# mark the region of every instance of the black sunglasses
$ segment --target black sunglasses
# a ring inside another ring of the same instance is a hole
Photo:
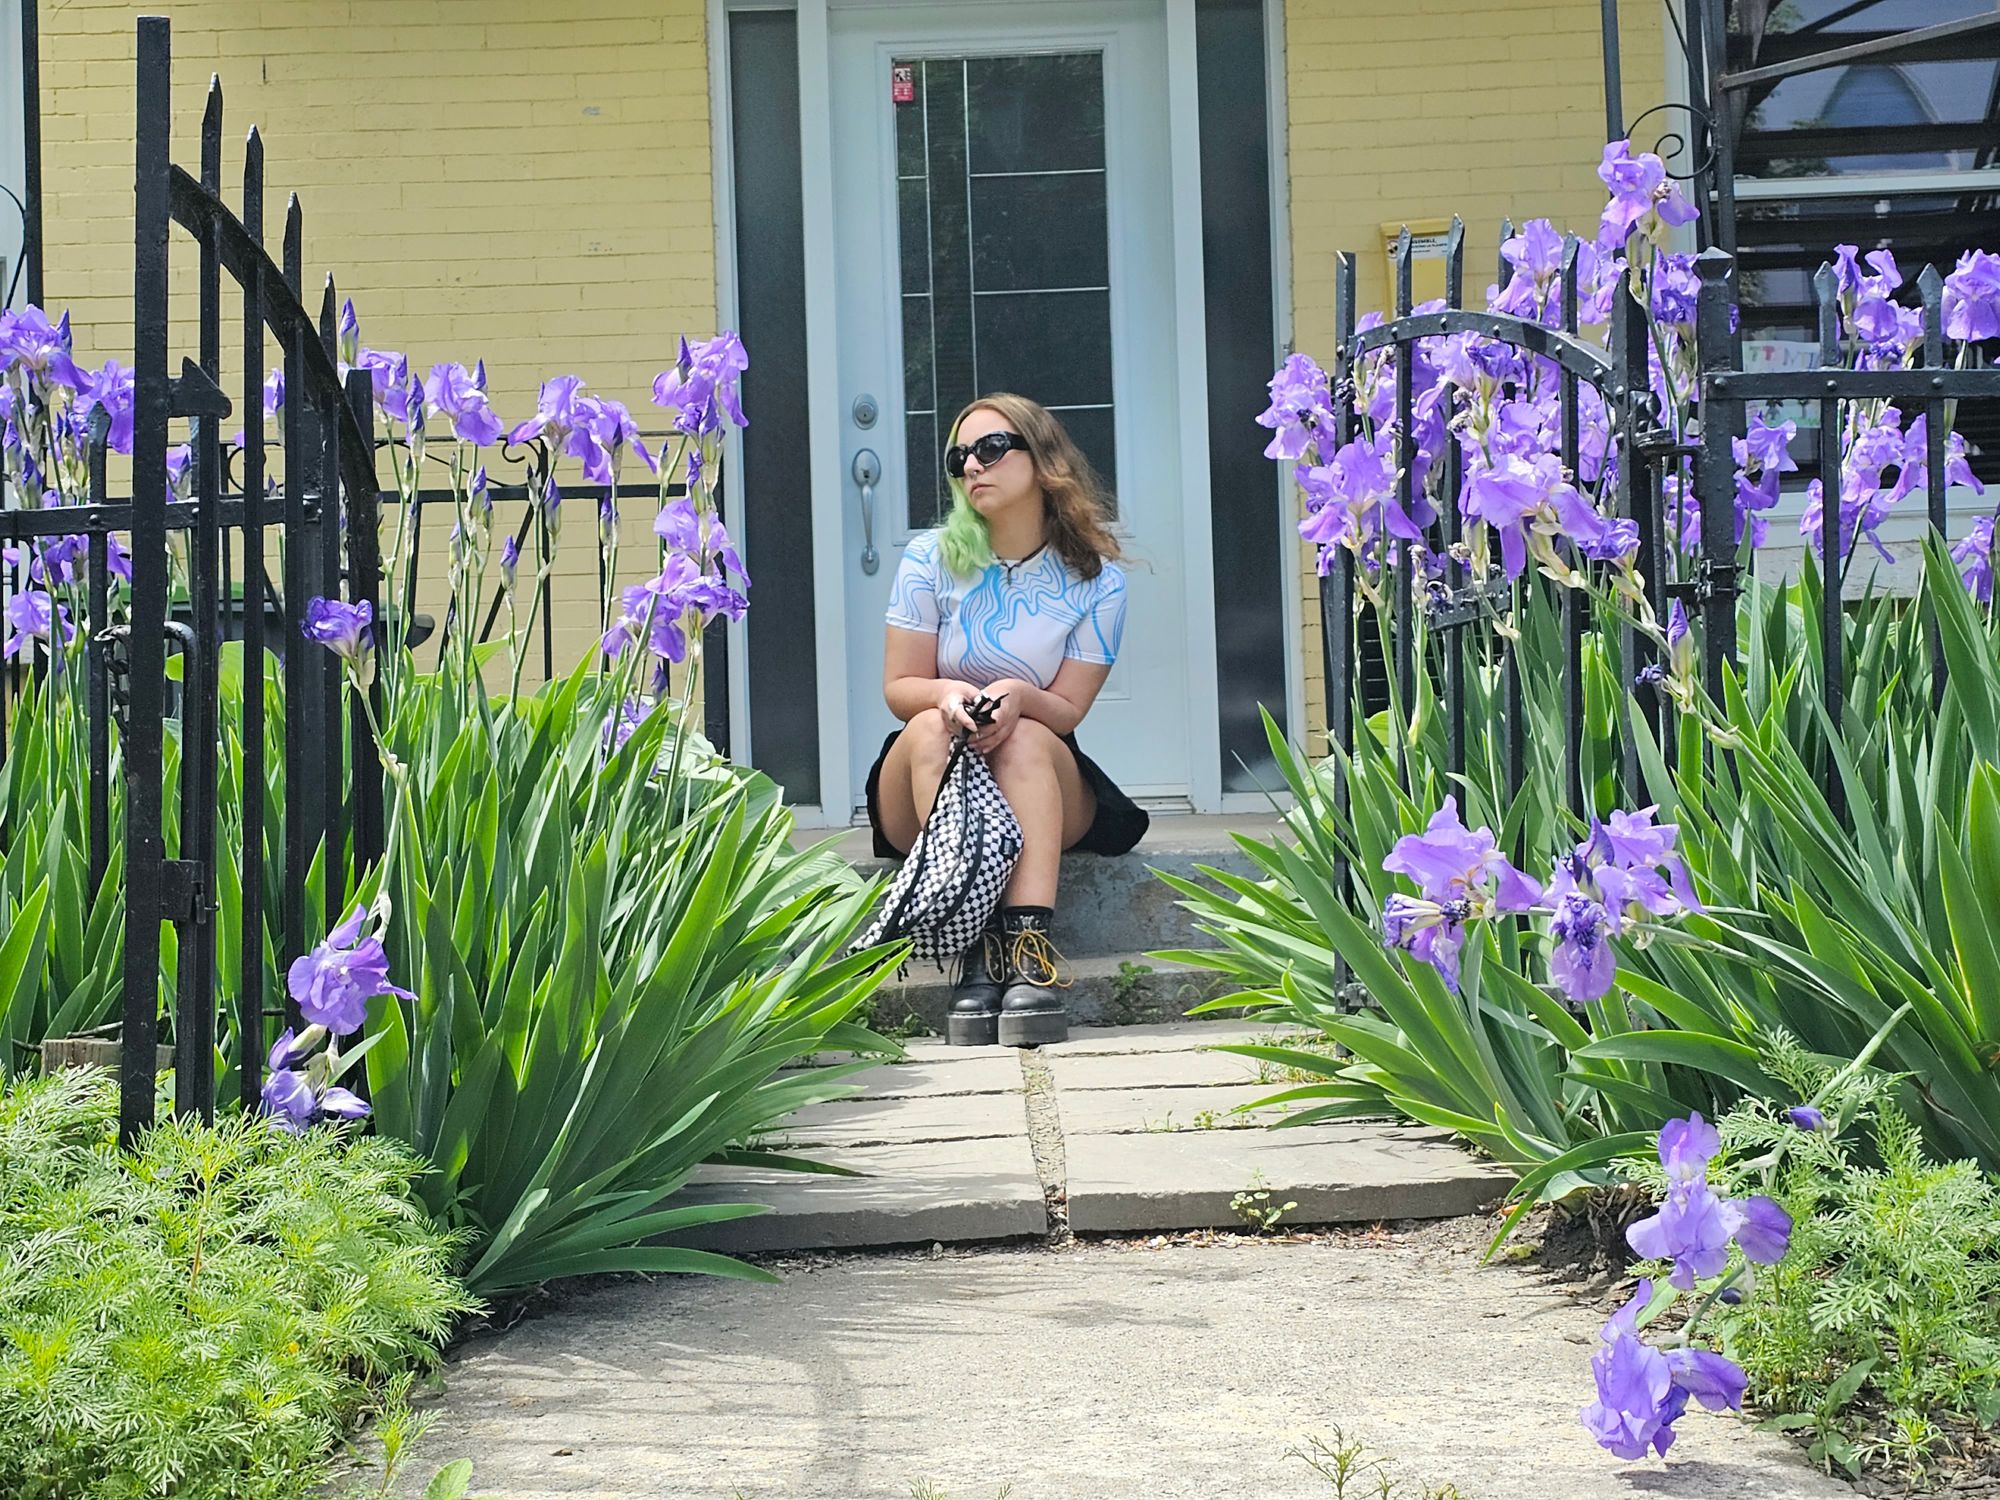
[[[968,457],[977,458],[983,469],[990,468],[1012,450],[1030,451],[1028,443],[1020,434],[1008,431],[997,431],[985,435],[970,444],[956,444],[947,449],[944,458],[945,470],[948,476],[955,479],[963,478]]]

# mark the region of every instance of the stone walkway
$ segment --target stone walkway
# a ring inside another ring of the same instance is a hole
[[[773,1213],[716,1227],[705,1244],[763,1256],[780,1286],[695,1277],[611,1278],[561,1287],[510,1332],[471,1339],[449,1361],[439,1419],[408,1473],[410,1498],[438,1463],[472,1456],[475,1493],[525,1500],[565,1497],[755,1500],[1229,1500],[1338,1500],[1334,1488],[1291,1452],[1344,1433],[1387,1461],[1405,1500],[1450,1483],[1461,1500],[1623,1500],[1640,1493],[1697,1500],[1820,1500],[1852,1492],[1808,1470],[1790,1444],[1730,1417],[1689,1414],[1670,1464],[1620,1465],[1599,1451],[1578,1423],[1602,1311],[1519,1269],[1478,1263],[1492,1219],[1263,1238],[1209,1230],[1245,1228],[1231,1198],[1261,1184],[1292,1225],[1467,1215],[1502,1195],[1508,1179],[1435,1132],[1377,1122],[1267,1129],[1219,1124],[1230,1109],[1279,1089],[1252,1061],[1208,1047],[1272,1033],[1266,1027],[1177,1025],[1090,1031],[1035,1053],[913,1044],[907,1061],[861,1074],[862,1093],[796,1115],[784,1144],[867,1176],[708,1173],[688,1196],[770,1203]]]
[[[1287,1451],[1344,1433],[1387,1460],[1406,1500],[1447,1482],[1466,1500],[1836,1500],[1853,1492],[1810,1469],[1790,1443],[1729,1415],[1688,1412],[1669,1462],[1620,1463],[1598,1449],[1576,1419],[1593,1388],[1588,1363],[1603,1314],[1521,1268],[1477,1263],[1488,1222],[1387,1235],[1356,1232],[1293,1243],[1236,1239],[1206,1245],[1117,1240],[1028,1247],[819,1255],[776,1261],[780,1286],[691,1278],[604,1282],[557,1290],[552,1303],[509,1332],[468,1342],[447,1367],[442,1410],[404,1493],[415,1500],[431,1467],[460,1455],[475,1459],[474,1493],[516,1500],[908,1500],[917,1495],[1019,1500],[1335,1500],[1335,1489]],[[1374,1486],[1355,1485],[1348,1500],[1377,1500]]]
[[[769,1203],[774,1212],[717,1226],[685,1242],[739,1252],[1004,1240],[1061,1232],[1100,1233],[1245,1226],[1231,1200],[1253,1189],[1269,1190],[1271,1205],[1293,1204],[1287,1223],[1346,1223],[1465,1214],[1503,1195],[1512,1177],[1455,1146],[1447,1133],[1382,1122],[1351,1122],[1266,1129],[1279,1111],[1232,1117],[1229,1112],[1284,1088],[1257,1061],[1212,1049],[1217,1043],[1284,1038],[1276,1029],[1227,1023],[1073,1029],[1071,1041],[1032,1052],[912,1042],[906,1060],[859,1076],[860,1096],[801,1110],[774,1144],[866,1175],[851,1178],[705,1168],[683,1193],[683,1201]]]

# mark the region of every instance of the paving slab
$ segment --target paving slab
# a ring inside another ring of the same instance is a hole
[[[1207,1130],[1269,1129],[1295,1107],[1289,1105],[1232,1116],[1229,1111],[1271,1097],[1285,1086],[1275,1084],[1112,1089],[1079,1089],[1058,1093],[1058,1112],[1063,1135],[1152,1132],[1202,1133]]]
[[[884,1063],[845,1080],[862,1090],[859,1097],[883,1099],[994,1093],[1020,1093],[1024,1085],[1018,1054],[1013,1048],[953,1048],[944,1056],[913,1053],[911,1062]]]
[[[816,1148],[812,1158],[866,1174],[856,1177],[754,1171],[738,1167],[702,1167],[672,1200],[671,1204],[756,1202],[771,1206],[771,1213],[726,1222],[674,1237],[673,1242],[736,1253],[994,1240],[1047,1233],[1046,1203],[1024,1127],[1015,1135],[907,1145]]]
[[[1050,1060],[1061,1057],[1187,1051],[1239,1043],[1282,1045],[1313,1039],[1316,1034],[1301,1028],[1224,1019],[1187,1021],[1123,1026],[1072,1027],[1067,1041],[1039,1049]]]
[[[1067,1135],[1065,1142],[1070,1227],[1078,1233],[1151,1231],[1243,1225],[1230,1201],[1260,1177],[1276,1205],[1297,1202],[1284,1221],[1297,1225],[1447,1217],[1473,1212],[1499,1198],[1516,1179],[1505,1169],[1479,1161],[1453,1143],[1448,1133],[1390,1124],[1344,1123],[1282,1129]]]
[[[1042,1048],[1059,1093],[1082,1090],[1148,1088],[1253,1084],[1259,1081],[1260,1062],[1240,1055],[1207,1050],[1181,1049],[1150,1052],[1062,1054]],[[1270,1084],[1274,1092],[1281,1084]]]
[[[1603,1312],[1512,1266],[1478,1264],[1476,1247],[1446,1257],[1397,1235],[1382,1243],[1122,1245],[846,1257],[783,1269],[779,1286],[680,1276],[558,1288],[549,1310],[460,1347],[446,1365],[439,1418],[409,1463],[399,1493],[414,1500],[437,1465],[470,1454],[474,1492],[524,1500],[906,1500],[920,1484],[962,1500],[990,1500],[1005,1485],[1015,1500],[1332,1500],[1332,1488],[1289,1452],[1339,1430],[1384,1460],[1406,1493],[1451,1483],[1472,1500],[1841,1500],[1854,1492],[1810,1468],[1792,1443],[1733,1415],[1691,1410],[1680,1420],[1670,1459],[1621,1464],[1597,1448],[1579,1423]]]
[[[875,1096],[825,1102],[793,1113],[765,1142],[775,1147],[787,1142],[802,1147],[830,1144],[853,1146],[951,1141],[1023,1134],[1027,1125],[1020,1089],[1009,1092],[923,1094],[912,1096]]]

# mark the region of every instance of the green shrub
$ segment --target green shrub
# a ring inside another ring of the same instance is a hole
[[[453,1319],[476,1306],[449,1273],[463,1241],[434,1227],[409,1196],[422,1162],[398,1142],[319,1129],[294,1137],[260,1119],[170,1120],[142,1136],[130,1155],[116,1150],[116,1082],[105,1072],[77,1071],[17,1083],[0,1096],[0,1492],[19,1500],[112,1500],[166,1494],[193,1500],[291,1500],[327,1476],[334,1445],[397,1372],[432,1361]]]
[[[1869,1461],[1920,1474],[1955,1424],[1985,1423],[2000,1415],[2000,1186],[1973,1161],[1941,1163],[1928,1156],[1921,1132],[1895,1102],[1893,1076],[1876,1074],[1827,1100],[1827,1131],[1802,1132],[1781,1112],[1750,1102],[1719,1122],[1725,1142],[1737,1160],[1783,1151],[1774,1193],[1795,1219],[1790,1251],[1776,1266],[1758,1270],[1756,1296],[1717,1309],[1712,1320],[1749,1376],[1751,1397],[1786,1427],[1812,1433],[1815,1456],[1853,1472]],[[1833,1070],[1811,1062],[1795,1044],[1775,1037],[1769,1044],[1769,1066],[1806,1098],[1823,1090]]]

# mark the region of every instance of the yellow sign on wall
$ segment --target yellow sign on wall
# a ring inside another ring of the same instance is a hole
[[[1410,220],[1407,225],[1412,238],[1411,259],[1412,306],[1444,297],[1446,290],[1446,255],[1451,220],[1445,219]],[[1384,222],[1380,225],[1392,308],[1396,283],[1395,249],[1405,225],[1401,222]]]

